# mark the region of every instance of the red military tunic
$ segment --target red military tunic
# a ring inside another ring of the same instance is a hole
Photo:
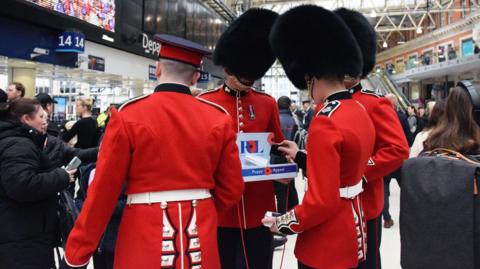
[[[314,268],[343,269],[356,267],[358,263],[360,254],[360,246],[365,228],[357,229],[356,224],[362,217],[362,213],[357,211],[355,217],[353,208],[358,211],[359,197],[349,199],[341,198],[339,189],[356,185],[361,181],[369,158],[373,149],[375,135],[373,126],[364,108],[352,98],[346,90],[330,96],[327,102],[312,121],[309,130],[309,137],[307,145],[307,165],[308,189],[301,204],[278,219],[283,219],[278,226],[282,233],[298,233],[295,249],[295,255],[301,263]]]
[[[409,147],[397,115],[390,101],[375,94],[375,92],[363,89],[359,86],[354,89],[353,98],[362,104],[366,109],[374,125],[376,138],[373,153],[367,167],[365,174],[366,184],[364,184],[364,191],[362,197],[365,214],[367,220],[376,219],[381,213],[384,206],[384,188],[383,177],[400,167],[405,159],[409,157]]]
[[[67,262],[72,265],[79,265],[87,263],[95,250],[113,210],[124,183],[126,183],[126,194],[202,188],[211,190],[213,199],[198,200],[195,206],[191,201],[169,202],[165,209],[159,203],[127,205],[124,210],[117,241],[115,257],[115,268],[146,268],[220,268],[216,237],[217,225],[217,210],[224,210],[238,202],[243,191],[243,182],[235,134],[232,130],[230,117],[218,108],[195,99],[191,94],[187,86],[176,84],[160,84],[150,96],[140,98],[136,101],[123,107],[120,112],[114,111],[102,143],[94,181],[89,188],[86,201],[67,242],[65,257]]]
[[[259,92],[252,89],[246,92],[239,92],[224,86],[202,94],[198,97],[217,103],[226,109],[233,119],[233,130],[236,132],[272,132],[274,135],[274,142],[278,143],[284,140],[279,121],[279,114],[276,102],[272,97],[264,93]],[[228,227],[232,228],[236,227],[251,228],[257,227],[262,225],[261,221],[266,211],[276,211],[274,189],[272,181],[246,182],[243,198],[238,205],[223,213],[219,213],[219,227]],[[240,213],[240,224],[238,214]]]

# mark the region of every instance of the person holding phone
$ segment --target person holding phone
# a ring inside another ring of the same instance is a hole
[[[58,225],[57,214],[58,200],[57,193],[66,188],[73,181],[76,169],[70,170],[55,167],[43,151],[46,136],[39,131],[46,126],[45,114],[38,101],[26,98],[0,105],[0,268],[32,268],[45,269],[54,267],[54,254],[53,249],[58,240]]]
[[[364,107],[354,100],[344,83],[346,77],[356,78],[361,76],[363,64],[361,52],[353,35],[341,18],[334,13],[321,7],[312,5],[303,5],[291,9],[280,16],[275,23],[270,34],[270,43],[274,52],[291,82],[299,89],[306,89],[317,104],[324,104],[310,123],[306,160],[308,187],[302,203],[281,216],[276,217],[267,214],[263,220],[264,225],[269,226],[272,232],[280,232],[284,234],[297,234],[295,253],[299,263],[298,269],[321,268],[337,269],[354,268],[366,258],[366,230],[360,197],[365,169],[374,147],[375,129]],[[288,157],[295,158],[296,154]]]

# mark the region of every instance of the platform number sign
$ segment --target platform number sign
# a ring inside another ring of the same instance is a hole
[[[62,32],[58,37],[56,49],[57,52],[72,52],[83,53],[85,49],[85,35],[81,33],[77,32]]]
[[[198,82],[208,82],[210,79],[210,73],[206,72],[201,72],[200,78],[199,78]]]

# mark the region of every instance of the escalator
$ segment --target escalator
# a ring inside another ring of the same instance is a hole
[[[374,90],[384,95],[391,93],[398,97],[400,107],[406,111],[407,107],[412,104],[408,99],[403,93],[390,79],[387,74],[381,73],[372,73],[364,82],[369,88]]]

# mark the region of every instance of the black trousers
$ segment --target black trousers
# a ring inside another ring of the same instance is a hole
[[[380,214],[377,218],[367,221],[367,253],[366,260],[358,265],[358,269],[381,269],[380,247],[382,231],[382,218]]]
[[[277,201],[277,212],[282,213],[282,214],[299,204],[299,201],[297,192],[295,186],[295,180],[291,180],[288,184],[283,184],[279,182],[272,182],[274,183],[275,193]],[[288,201],[288,206],[287,204]]]
[[[401,186],[401,167],[385,177],[384,178],[384,200],[383,219],[386,220],[392,220],[392,218],[389,211],[389,205],[390,187],[390,183],[393,177],[397,180],[399,186]]]
[[[113,269],[114,261],[114,254],[113,252],[105,251],[100,252],[102,253],[95,252],[93,259],[94,268],[97,269]]]
[[[273,235],[268,228],[261,226],[260,227],[243,230],[239,228],[218,228],[218,245],[222,269],[242,269],[246,268],[245,257],[241,237],[241,232],[243,232],[247,257],[248,261],[249,269],[272,269],[273,249],[272,243],[273,239]]]
[[[46,245],[36,244],[25,244],[19,245],[12,244],[0,247],[0,268],[25,269],[49,269],[56,268],[54,257],[54,251],[52,246],[45,244]]]

